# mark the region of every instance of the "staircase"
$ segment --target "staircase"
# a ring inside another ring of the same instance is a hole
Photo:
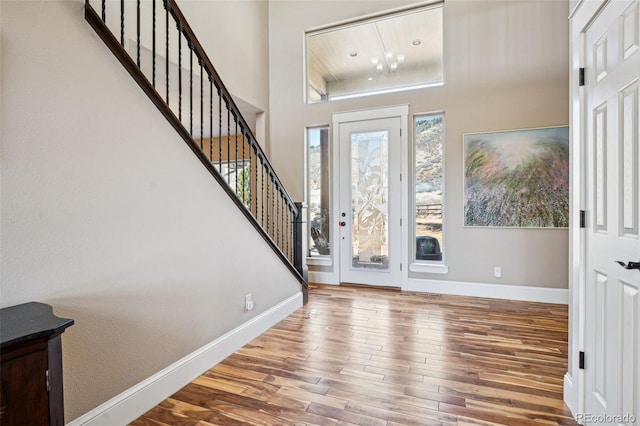
[[[95,31],[206,168],[222,187],[239,209],[302,285],[304,304],[308,297],[308,287],[303,270],[303,221],[301,205],[292,201],[231,95],[220,78],[197,38],[174,0],[123,0],[117,1],[85,0],[85,18]]]

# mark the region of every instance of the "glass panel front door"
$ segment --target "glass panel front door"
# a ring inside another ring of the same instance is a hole
[[[387,270],[389,266],[388,257],[389,242],[388,218],[389,214],[388,197],[388,180],[389,134],[387,130],[370,132],[357,132],[351,134],[351,173],[352,247],[352,267],[366,269],[382,269]]]
[[[339,212],[340,282],[396,287],[401,287],[401,230],[400,223],[402,199],[402,190],[400,182],[400,117],[339,123],[339,154],[340,164],[339,177]]]

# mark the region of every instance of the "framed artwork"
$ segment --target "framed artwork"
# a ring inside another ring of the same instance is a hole
[[[568,228],[569,215],[569,126],[553,127],[479,133],[463,134],[464,210],[464,225],[475,227],[559,228]]]

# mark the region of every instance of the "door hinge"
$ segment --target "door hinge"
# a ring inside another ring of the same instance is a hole
[[[400,218],[400,226],[402,226],[402,218]]]
[[[586,228],[586,211],[584,210],[580,210],[580,228]]]
[[[585,352],[581,351],[579,353],[579,369],[585,369]]]
[[[50,390],[50,385],[49,370],[47,370],[45,371],[46,381],[46,389],[48,393]]]
[[[402,173],[400,173],[400,180],[402,183]]]
[[[402,130],[400,127],[400,136],[402,136]]]
[[[402,271],[402,263],[400,263],[400,271]]]
[[[585,84],[585,68],[579,68],[579,86],[584,86]]]

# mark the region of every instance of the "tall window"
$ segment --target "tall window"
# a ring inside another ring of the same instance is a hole
[[[415,261],[442,261],[444,249],[443,236],[444,161],[443,155],[444,135],[444,114],[414,116],[414,151],[415,191]]]
[[[307,154],[308,162],[307,167],[309,228],[309,256],[315,256],[331,255],[330,226],[330,164],[329,131],[328,127],[307,128]]]

